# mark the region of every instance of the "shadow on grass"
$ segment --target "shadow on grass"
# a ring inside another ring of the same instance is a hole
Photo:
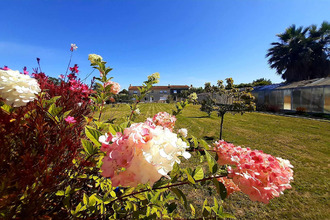
[[[206,141],[211,141],[215,140],[215,137],[211,136],[203,136],[203,139]]]
[[[185,117],[188,118],[211,118],[207,116],[197,116],[199,117],[196,116],[194,117]]]

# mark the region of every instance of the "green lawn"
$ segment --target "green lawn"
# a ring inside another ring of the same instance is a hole
[[[224,201],[225,211],[233,213],[239,219],[330,219],[329,189],[330,130],[330,122],[299,118],[281,116],[259,113],[247,113],[243,115],[238,114],[234,115],[226,113],[224,122],[223,139],[236,145],[262,150],[267,153],[290,160],[294,168],[294,182],[292,183],[293,189],[285,191],[281,197],[273,199],[268,205],[257,202],[251,202],[246,195],[239,193],[234,194]],[[206,113],[199,111],[199,106],[191,105],[184,110],[182,115],[177,116],[176,128],[188,128],[188,135],[193,135],[199,138],[205,138],[210,142],[219,138],[219,130],[220,120],[214,112],[209,119]],[[142,121],[160,111],[166,111],[170,113],[176,107],[172,104],[140,104],[141,115],[136,121]],[[103,119],[116,118],[116,123],[124,121],[123,117],[129,113],[129,107],[126,105],[117,105],[114,107],[108,107],[107,112],[103,115]],[[195,193],[189,193],[188,199],[195,202],[198,207],[201,203],[204,196],[210,196],[209,192]],[[184,163],[184,166],[194,166],[200,162],[193,159]]]

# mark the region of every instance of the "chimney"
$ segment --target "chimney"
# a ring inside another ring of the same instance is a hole
[[[170,84],[168,84],[168,88],[170,88]]]

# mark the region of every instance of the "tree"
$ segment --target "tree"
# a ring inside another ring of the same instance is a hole
[[[189,102],[194,104],[194,105],[198,103],[198,97],[196,93],[191,93],[188,97]]]
[[[272,84],[271,80],[268,79],[267,81],[265,78],[260,78],[256,80],[255,79],[252,83],[252,86],[259,86],[270,85]]]
[[[329,46],[330,42],[330,24],[324,21],[319,29],[314,25],[306,28],[302,27],[297,27],[293,25],[287,28],[285,32],[277,35],[280,42],[275,42],[271,43],[272,47],[268,51],[266,55],[271,68],[276,69],[277,74],[281,75],[284,80],[291,82],[328,76],[330,72]]]
[[[124,89],[118,93],[121,94],[129,95],[129,94],[128,90]]]
[[[226,86],[223,85],[223,81],[218,80],[217,87],[215,94],[219,95],[217,100],[213,98],[214,94],[212,91],[212,97],[210,94],[204,101],[203,99],[202,105],[200,110],[208,113],[209,117],[210,117],[212,111],[217,111],[220,118],[221,116],[220,129],[220,140],[222,139],[222,135],[224,115],[228,112],[236,113],[240,113],[242,114],[247,111],[254,111],[255,109],[254,97],[250,92],[254,89],[250,87],[241,90],[234,87],[234,82],[232,78],[226,78]],[[211,87],[207,82],[204,86]]]

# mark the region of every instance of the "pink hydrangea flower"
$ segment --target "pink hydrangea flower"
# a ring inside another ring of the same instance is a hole
[[[291,187],[290,183],[293,179],[293,172],[291,168],[293,168],[289,161],[281,158],[277,158],[264,152],[247,148],[236,147],[221,140],[214,144],[214,150],[216,150],[218,155],[218,162],[220,165],[227,164],[235,165],[228,170],[229,174],[228,177],[233,179],[233,182],[240,188],[242,192],[248,195],[252,201],[260,201],[267,204],[271,198],[278,197],[286,189],[290,189]]]
[[[134,187],[141,183],[143,184],[148,183],[152,184],[161,178],[161,176],[167,176],[167,173],[172,170],[175,162],[180,163],[179,155],[188,159],[191,155],[184,150],[189,146],[167,128],[155,125],[149,121],[142,123],[136,123],[125,129],[123,133],[117,133],[114,135],[110,133],[100,136],[99,141],[102,143],[101,150],[107,154],[103,159],[103,163],[101,167],[102,172],[102,176],[111,178],[112,184],[114,186],[119,186],[120,185],[125,187],[130,186]]]
[[[72,124],[76,123],[76,122],[75,118],[71,116],[68,116],[64,119],[67,123]]]
[[[176,119],[176,117],[169,114],[170,113],[164,112],[160,112],[155,115],[154,116],[152,120],[153,121],[155,125],[157,125],[168,128],[169,129],[172,131],[175,125]]]
[[[217,179],[219,182],[223,183],[227,191],[227,197],[231,194],[235,192],[240,191],[239,187],[234,183],[232,179],[228,179],[227,177],[221,177]]]
[[[105,83],[104,86],[106,87],[110,85],[111,86],[111,90],[110,90],[112,94],[118,94],[120,91],[120,85],[118,83],[111,81],[109,81]]]

